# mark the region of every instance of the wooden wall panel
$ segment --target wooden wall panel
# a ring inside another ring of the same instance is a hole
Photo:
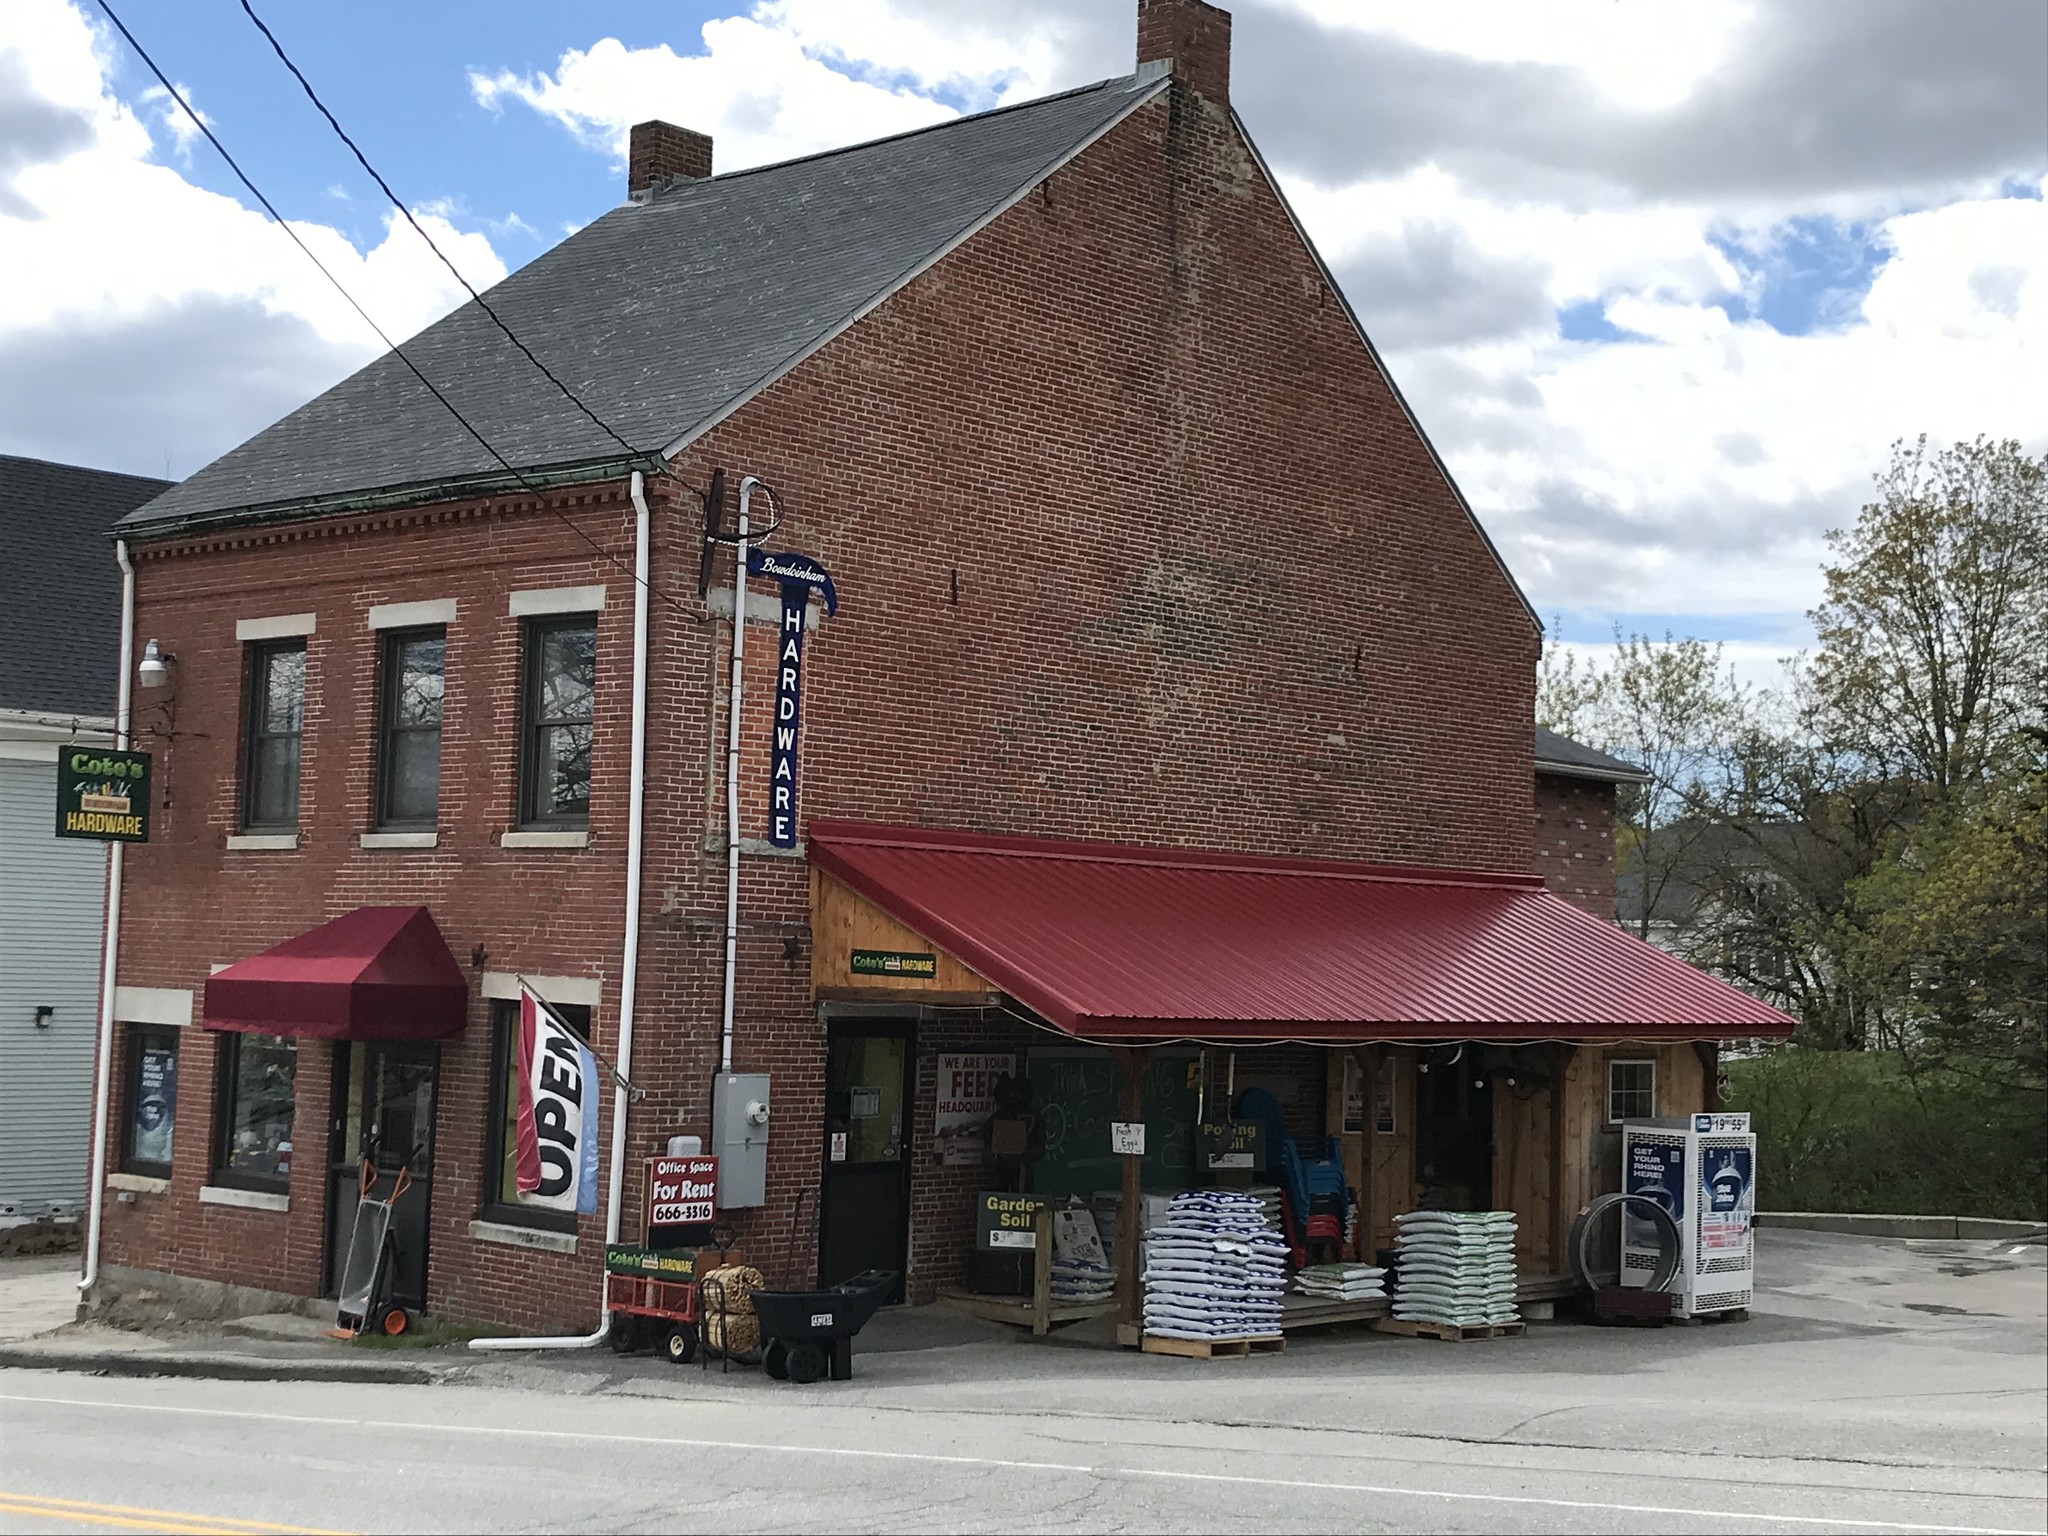
[[[811,871],[812,984],[814,997],[892,999],[913,996],[927,1001],[984,1002],[992,1000],[997,989],[979,975],[830,876]],[[856,949],[936,954],[936,975],[932,978],[855,975],[851,968],[851,952]]]
[[[1517,1213],[1516,1267],[1523,1273],[1551,1273],[1555,1198],[1551,1122],[1551,1084],[1531,1089],[1526,1084],[1518,1091],[1497,1077],[1493,1097],[1494,1141],[1492,1206]]]

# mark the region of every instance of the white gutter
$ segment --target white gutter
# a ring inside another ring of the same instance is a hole
[[[109,849],[102,965],[90,1183],[87,1194],[88,1222],[82,1278],[76,1283],[80,1292],[90,1292],[99,1278],[103,1202],[109,1130],[116,980],[125,844],[114,840]],[[122,574],[122,610],[115,729],[117,750],[128,749],[130,731],[135,588],[134,570],[124,540],[116,540],[115,557]]]
[[[610,1163],[606,1212],[606,1243],[617,1243],[620,1234],[635,1017],[643,867],[649,618],[651,512],[645,498],[643,473],[634,470],[629,490],[636,513],[634,648],[626,889],[617,1046],[615,1060]],[[473,1350],[576,1350],[592,1348],[608,1337],[609,1321],[601,1289],[599,1327],[588,1335],[474,1339],[469,1344]]]
[[[733,627],[728,705],[729,721],[726,793],[727,825],[727,904],[720,1056],[720,1074],[732,1072],[736,977],[741,836],[738,798],[740,777],[741,718],[750,496],[760,481],[751,474],[742,480],[739,493],[738,537],[734,584]]]

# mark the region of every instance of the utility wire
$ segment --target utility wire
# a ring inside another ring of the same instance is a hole
[[[386,181],[316,93],[309,81],[247,0],[240,0],[241,7],[317,110],[396,209],[487,316],[537,370],[553,384],[588,419],[630,454],[651,460],[653,456],[631,444],[598,415],[549,368],[504,321],[461,272]]]
[[[244,187],[414,377],[454,419],[514,480],[595,552],[679,613],[700,624],[709,619],[640,577],[636,570],[582,529],[560,510],[480,432],[392,339],[303,240],[229,152],[210,126],[196,113],[178,89],[113,10],[108,0],[95,1],[172,99],[210,143]]]

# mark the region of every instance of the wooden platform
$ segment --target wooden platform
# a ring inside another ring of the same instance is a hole
[[[939,1289],[937,1296],[939,1302],[982,1319],[1029,1328],[1041,1334],[1051,1325],[1079,1321],[1111,1313],[1117,1309],[1114,1300],[1086,1303],[1051,1302],[1042,1309],[1029,1297],[1010,1297],[981,1294],[956,1287]]]
[[[1280,1334],[1246,1339],[1204,1340],[1164,1337],[1147,1334],[1142,1337],[1141,1348],[1143,1352],[1199,1359],[1246,1357],[1254,1353],[1273,1353],[1283,1350],[1286,1342]]]
[[[1314,1297],[1290,1291],[1283,1299],[1280,1326],[1283,1332],[1356,1323],[1368,1323],[1388,1316],[1391,1306],[1391,1300],[1385,1296],[1348,1300]]]
[[[1501,1324],[1462,1327],[1427,1321],[1384,1317],[1370,1324],[1375,1330],[1407,1337],[1426,1337],[1452,1341],[1461,1341],[1521,1336],[1525,1325],[1519,1321]]]

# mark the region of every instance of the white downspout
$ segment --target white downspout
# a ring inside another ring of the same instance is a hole
[[[728,703],[729,721],[726,790],[727,814],[727,907],[719,1071],[723,1074],[732,1072],[737,954],[741,834],[738,797],[740,777],[741,719],[750,496],[760,480],[750,475],[742,480],[739,493],[738,539],[734,583],[734,621]]]
[[[103,1195],[106,1172],[115,1016],[115,993],[125,844],[114,840],[109,847],[107,879],[90,1181],[87,1194],[88,1224],[82,1277],[77,1283],[80,1292],[89,1292],[99,1279]],[[130,732],[135,585],[134,572],[124,540],[116,540],[115,557],[122,574],[122,612],[119,644],[120,672],[117,690],[116,748],[127,750]]]
[[[636,1001],[643,857],[647,700],[649,658],[650,514],[641,471],[633,471],[629,490],[636,514],[634,636],[626,893],[606,1218],[606,1240],[609,1245],[619,1240],[627,1146],[627,1129]],[[479,1351],[499,1350],[588,1349],[607,1339],[609,1322],[601,1289],[599,1327],[589,1335],[474,1339],[469,1346]]]

